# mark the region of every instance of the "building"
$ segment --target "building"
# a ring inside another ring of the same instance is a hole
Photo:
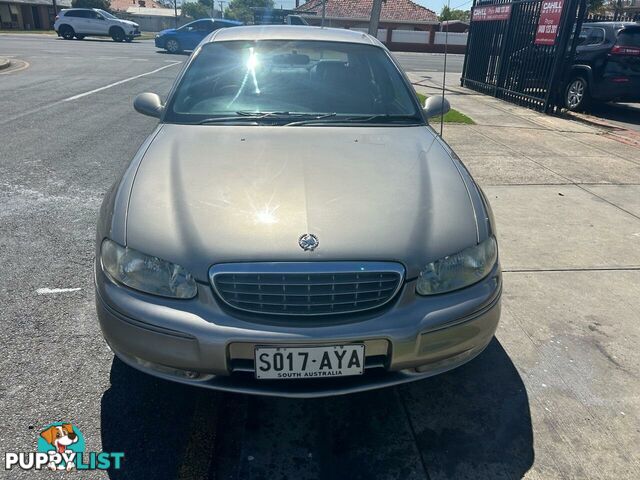
[[[110,10],[115,11],[113,12],[119,11],[126,12],[130,10],[151,9],[158,9],[169,10],[158,2],[154,0],[110,0]],[[169,9],[172,11],[173,13],[173,9]]]
[[[157,32],[169,28],[173,28],[184,24],[191,20],[181,16],[181,9],[168,8],[155,0],[111,0],[110,7],[114,14],[120,18],[133,21],[139,24],[142,32]]]
[[[409,0],[386,0],[382,5],[377,38],[392,50],[411,51],[438,52],[444,51],[444,41],[438,33],[440,29],[440,23],[435,12]],[[368,29],[373,0],[325,0],[325,26],[350,29],[366,32]],[[295,9],[310,25],[320,25],[322,21],[323,0],[310,0]],[[460,53],[464,52],[466,41],[465,35],[464,44],[460,44],[463,39],[457,39],[457,45],[450,45],[449,52],[454,53]]]
[[[464,33],[468,32],[470,25],[470,21],[453,20],[448,21],[442,21],[440,24],[440,31],[446,31],[456,33]]]
[[[56,13],[52,0],[0,0],[0,29],[5,30],[48,30],[53,29]],[[58,10],[71,7],[71,0],[56,0]]]

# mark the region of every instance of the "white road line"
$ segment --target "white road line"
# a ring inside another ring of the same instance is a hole
[[[49,294],[66,293],[75,292],[81,290],[81,288],[40,288],[36,290],[37,295],[42,295]]]
[[[154,70],[138,75],[121,80],[104,86],[99,88],[95,89],[76,95],[61,100],[61,102],[66,102],[76,100],[90,95],[131,81],[145,76],[153,74],[170,67],[171,67],[179,64],[183,62],[176,62],[171,64],[163,66]]]
[[[164,69],[180,64],[181,62],[176,62],[169,65],[166,65],[155,70],[108,85],[107,86],[67,98],[23,112],[20,114],[12,117],[4,118],[0,117],[0,125],[8,124],[22,118],[51,108],[66,102],[77,99],[120,84],[148,75],[152,74]],[[11,74],[15,70],[9,69],[10,71],[4,73],[0,73],[0,75]]]

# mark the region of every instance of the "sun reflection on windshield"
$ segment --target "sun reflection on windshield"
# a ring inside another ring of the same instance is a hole
[[[248,58],[246,62],[246,71],[240,87],[234,98],[230,101],[228,106],[230,106],[235,102],[245,89],[247,82],[250,76],[251,76],[253,82],[254,90],[253,94],[261,94],[258,84],[256,76],[256,68],[259,63],[258,56],[253,47],[249,47],[249,54]]]

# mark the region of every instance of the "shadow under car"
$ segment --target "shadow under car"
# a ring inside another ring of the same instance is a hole
[[[185,445],[191,436],[192,416],[198,402],[217,410],[213,449],[197,453],[208,456],[209,473],[212,478],[338,478],[364,479],[381,478],[424,478],[425,468],[430,478],[521,478],[534,461],[533,438],[527,393],[518,372],[499,342],[495,338],[481,355],[469,363],[450,372],[402,386],[336,397],[312,399],[276,398],[223,393],[172,383],[142,374],[115,359],[111,371],[111,386],[102,396],[102,447],[104,451],[124,451],[123,469],[108,472],[111,479],[175,478],[185,457]]]

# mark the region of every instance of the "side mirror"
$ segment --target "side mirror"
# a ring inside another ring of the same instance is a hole
[[[429,118],[437,116],[442,116],[446,114],[450,109],[450,105],[447,99],[440,96],[431,96],[426,100],[424,108],[425,115]]]
[[[159,118],[163,111],[163,106],[160,98],[157,94],[153,93],[142,93],[135,97],[133,104],[134,109],[138,112],[148,116]]]

